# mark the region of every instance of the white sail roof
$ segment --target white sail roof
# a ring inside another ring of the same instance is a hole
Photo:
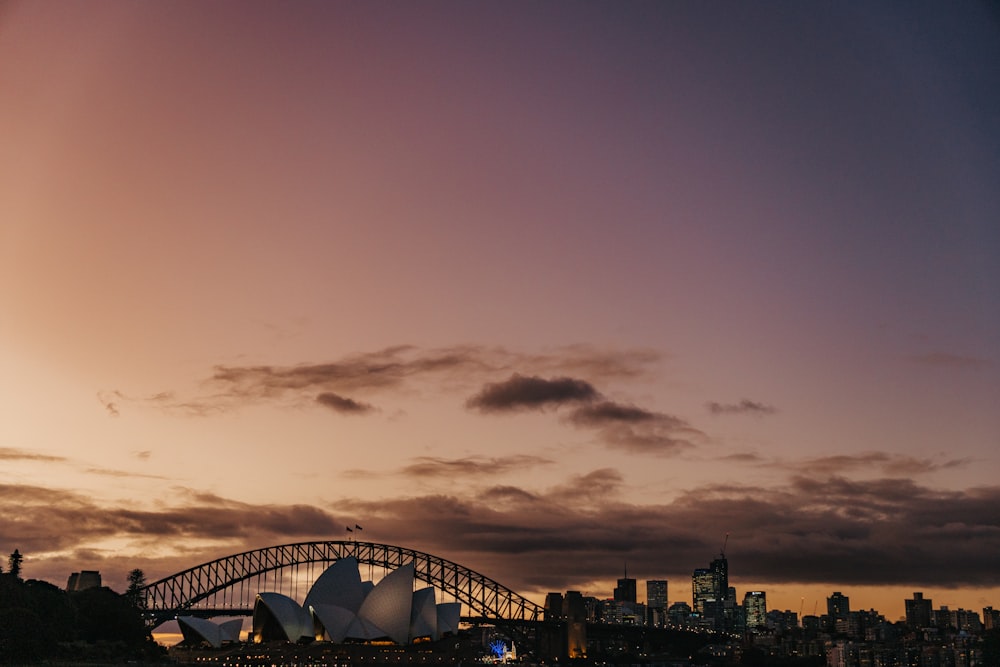
[[[413,563],[404,565],[385,576],[366,597],[358,613],[359,618],[371,623],[384,630],[387,637],[399,644],[407,644],[409,639],[409,626],[415,569]]]
[[[295,642],[314,637],[314,630],[312,618],[308,612],[290,597],[278,593],[268,592],[262,592],[257,595],[253,616],[255,641],[266,641],[272,638],[267,636],[273,628],[268,621],[272,620],[277,624],[278,628],[288,641]]]
[[[303,604],[306,609],[317,604],[334,605],[348,610],[357,614],[366,595],[366,591],[360,576],[358,561],[353,557],[348,557],[337,561],[323,572],[310,589]]]
[[[435,590],[431,586],[414,592],[412,598],[409,635],[411,640],[421,637],[429,637],[437,640],[437,611],[435,601]]]

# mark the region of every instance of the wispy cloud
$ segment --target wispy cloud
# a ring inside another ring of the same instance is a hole
[[[83,461],[72,459],[64,456],[45,454],[18,448],[0,447],[0,461],[20,461],[62,464],[69,467],[78,469],[87,474],[94,474],[112,477],[130,477],[154,479],[168,479],[163,476],[92,466]],[[141,460],[149,457],[149,452],[138,452],[134,455]]]
[[[420,478],[445,477],[468,477],[495,476],[542,465],[552,465],[555,461],[543,457],[527,455],[514,455],[502,457],[487,457],[475,456],[452,459],[437,457],[416,457],[413,462],[400,470],[399,474]]]
[[[602,426],[612,423],[637,423],[654,421],[660,416],[650,411],[640,408],[608,401],[602,401],[598,403],[577,408],[570,416],[570,421],[580,426]]]
[[[714,415],[727,415],[748,414],[760,416],[775,414],[777,411],[775,407],[760,402],[747,399],[743,399],[737,403],[728,403],[710,402],[706,404],[709,412]]]
[[[808,458],[797,461],[775,462],[768,464],[807,474],[841,474],[858,470],[876,469],[887,475],[916,475],[961,467],[969,464],[971,459],[963,458],[936,460],[928,458],[919,458],[884,452],[866,452],[857,454],[847,454]]]
[[[316,396],[316,402],[336,412],[344,414],[362,414],[370,412],[374,409],[371,405],[353,400],[353,399],[341,396],[332,392],[325,392]]]
[[[19,448],[4,447],[0,447],[0,460],[11,461],[16,461],[20,460],[25,461],[56,462],[67,462],[66,457],[38,453],[33,451]]]
[[[411,382],[435,383],[452,390],[499,381],[496,376],[520,370],[534,376],[574,373],[597,379],[638,378],[663,357],[659,353],[646,349],[608,349],[585,345],[573,345],[554,348],[541,353],[528,354],[497,347],[465,344],[428,350],[405,344],[350,355],[331,361],[293,365],[216,365],[203,383],[204,392],[196,396],[180,397],[170,390],[146,397],[129,396],[120,391],[101,392],[100,396],[106,409],[118,411],[121,403],[137,403],[181,415],[208,416],[263,402],[304,405],[309,403],[343,411],[336,400],[317,400],[317,396],[334,395],[362,405],[370,395],[402,390]],[[376,411],[354,409],[355,414]]]
[[[802,475],[833,475],[856,474],[860,472],[870,472],[875,475],[898,476],[915,476],[934,473],[939,471],[960,468],[971,464],[973,460],[969,458],[947,458],[943,456],[926,458],[921,458],[881,451],[872,451],[850,454],[840,454],[818,457],[807,457],[795,460],[770,458],[755,452],[741,452],[719,457],[721,460],[785,471]]]
[[[990,360],[982,358],[955,354],[946,352],[935,351],[926,353],[910,355],[907,358],[910,362],[926,366],[941,367],[976,370],[985,368],[991,365]]]
[[[575,426],[596,429],[601,439],[607,446],[638,454],[673,455],[695,447],[695,443],[704,437],[703,433],[678,417],[609,401],[602,401],[594,404],[582,406],[574,410],[568,417],[568,421]]]
[[[120,392],[116,391],[105,392],[104,391],[96,393],[98,399],[104,407],[109,416],[116,417],[120,416],[119,403],[123,397]]]
[[[93,474],[111,477],[126,478],[139,478],[163,480],[170,478],[159,475],[140,473],[116,469],[94,467],[84,469],[84,473]]]

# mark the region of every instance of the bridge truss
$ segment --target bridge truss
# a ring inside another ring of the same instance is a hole
[[[360,563],[390,571],[411,562],[415,565],[415,577],[465,605],[468,617],[531,623],[542,620],[543,608],[493,580],[446,559],[411,549],[391,545],[357,541],[314,541],[268,547],[235,554],[196,566],[149,584],[143,590],[145,609],[151,622],[155,625],[179,615],[244,615],[252,613],[257,592],[279,592],[301,601],[315,580],[333,561],[352,556]]]

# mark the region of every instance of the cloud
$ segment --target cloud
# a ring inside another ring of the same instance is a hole
[[[62,456],[42,454],[23,449],[4,447],[0,447],[0,461],[32,461],[65,464],[81,470],[86,473],[117,477],[132,477],[154,479],[168,479],[161,476],[90,466],[83,462]],[[150,452],[139,452],[134,455],[140,459],[148,458]]]
[[[465,391],[518,369],[539,376],[583,375],[600,379],[631,379],[642,375],[663,357],[660,353],[647,349],[611,349],[579,344],[553,348],[540,353],[527,354],[498,347],[463,345],[431,349],[402,344],[375,351],[352,354],[333,361],[292,365],[216,365],[203,383],[204,392],[197,396],[179,397],[169,390],[147,397],[129,397],[118,391],[101,393],[102,403],[117,410],[121,402],[137,403],[175,414],[200,417],[226,412],[260,402],[299,405],[316,404],[315,396],[327,393],[353,396],[406,390],[409,384],[419,381],[424,387],[431,382],[448,391]]]
[[[893,476],[904,475],[912,476],[961,467],[970,463],[970,459],[964,458],[948,459],[937,461],[927,458],[922,459],[908,456],[882,452],[865,452],[857,454],[841,454],[822,457],[808,458],[792,462],[772,461],[767,464],[772,467],[779,467],[805,474],[818,475],[840,474],[855,470],[879,470],[884,474]]]
[[[707,405],[709,412],[714,415],[745,414],[751,414],[759,416],[775,414],[778,411],[772,406],[759,402],[747,399],[743,399],[738,403],[725,404],[716,402],[709,402]]]
[[[638,454],[673,455],[694,447],[696,441],[703,438],[704,434],[681,419],[671,415],[654,412],[633,406],[607,401],[602,401],[575,409],[568,417],[568,421],[575,426],[595,429],[606,446]]]
[[[926,366],[976,370],[985,368],[991,365],[991,360],[975,357],[954,354],[945,352],[936,351],[927,353],[911,355],[907,357],[910,362]]]
[[[467,407],[484,412],[507,412],[521,410],[536,410],[548,407],[595,400],[600,396],[591,384],[585,381],[567,377],[548,379],[535,376],[523,376],[516,373],[505,381],[487,384],[480,392],[466,401]]]
[[[740,452],[720,457],[719,460],[731,461],[736,463],[755,464],[765,465],[768,461],[758,454],[753,452]]]
[[[475,456],[453,459],[434,457],[416,457],[413,462],[405,467],[399,472],[404,475],[420,478],[437,477],[449,477],[494,476],[537,466],[554,464],[552,460],[537,456],[525,455],[504,456],[491,458]]]
[[[116,417],[120,416],[120,411],[118,405],[118,401],[123,398],[120,392],[116,391],[110,392],[98,392],[97,396],[99,401],[104,405],[105,409],[111,417]]]
[[[337,412],[344,414],[363,414],[374,410],[373,406],[350,399],[331,392],[325,392],[316,396],[316,402]]]
[[[30,557],[31,576],[58,581],[82,565],[67,562],[68,555],[110,541],[137,545],[122,573],[139,566],[153,579],[247,548],[314,539],[341,539],[344,525],[364,524],[365,539],[410,547],[452,559],[526,594],[586,587],[613,578],[624,559],[639,576],[686,579],[716,555],[721,535],[731,533],[727,550],[733,582],[835,583],[839,585],[1000,586],[994,555],[1000,550],[1000,485],[956,491],[929,488],[908,479],[889,478],[855,481],[836,476],[798,476],[776,489],[736,484],[708,485],[686,491],[667,504],[622,503],[619,493],[626,481],[618,470],[602,468],[537,490],[513,485],[477,485],[462,493],[331,499],[326,505],[253,503],[179,489],[169,503],[105,505],[76,492],[23,485],[0,485],[0,541]],[[117,564],[126,551],[91,554],[87,568],[106,569],[100,559]],[[164,556],[164,544],[178,550]]]
[[[656,414],[644,409],[620,404],[609,401],[602,401],[598,403],[577,408],[570,417],[570,421],[581,426],[598,426],[610,423],[634,423],[654,421],[658,418]]]
[[[530,368],[536,373],[555,374],[572,374],[596,379],[607,380],[636,378],[645,374],[650,367],[662,360],[663,356],[660,352],[647,348],[619,349],[604,349],[582,344],[558,347],[544,354],[511,355],[505,366],[509,367]]]
[[[457,370],[480,367],[482,361],[467,348],[457,347],[419,353],[413,346],[399,345],[374,352],[353,355],[336,362],[300,365],[287,367],[263,365],[255,366],[216,366],[210,381],[220,386],[229,395],[253,398],[272,398],[290,392],[319,390],[336,391],[349,391],[382,389],[398,386],[407,378],[415,375],[453,372]]]
[[[18,541],[23,551],[51,551],[81,546],[93,541],[114,537],[156,537],[180,540],[200,538],[214,541],[240,539],[249,531],[259,538],[330,534],[344,522],[323,509],[302,505],[277,505],[244,503],[206,494],[186,494],[172,505],[144,509],[140,504],[125,506],[105,506],[77,492],[26,485],[0,485],[0,542]]]
[[[1000,499],[1000,486],[957,492],[932,490],[907,480],[882,479],[867,482],[799,477],[786,487],[774,489],[734,485],[698,487],[666,505],[629,505],[614,500],[620,477],[613,471],[601,471],[594,480],[577,479],[542,493],[506,486],[484,489],[472,496],[427,496],[353,502],[352,510],[394,536],[398,543],[420,543],[429,551],[448,549],[449,557],[485,571],[516,590],[546,591],[581,587],[581,582],[609,579],[626,556],[632,569],[653,576],[689,577],[693,568],[703,566],[716,555],[719,537],[730,531],[730,573],[737,580],[836,584],[840,585],[899,584],[938,586],[999,584],[1000,577],[990,557],[1000,545],[1000,519],[993,508]],[[953,562],[967,563],[970,569],[953,567]],[[596,496],[604,499],[600,504],[586,501]],[[662,553],[672,554],[668,564],[663,561]]]
[[[18,448],[0,447],[0,460],[11,461],[19,460],[28,461],[53,462],[66,462],[67,458],[60,456],[41,454],[28,450]]]
[[[168,478],[163,476],[150,474],[138,473],[127,471],[105,468],[92,467],[84,469],[86,473],[112,477],[127,478],[139,478],[163,480]]]
[[[595,429],[604,446],[638,454],[673,455],[695,446],[695,442],[703,438],[704,434],[678,417],[604,399],[600,393],[588,382],[568,377],[546,379],[535,376],[524,376],[516,373],[505,381],[487,384],[480,392],[466,401],[467,407],[489,413],[544,409],[551,406],[577,405],[565,420],[579,428]]]

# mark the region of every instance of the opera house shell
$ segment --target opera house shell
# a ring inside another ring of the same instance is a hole
[[[225,643],[238,642],[240,631],[242,627],[242,619],[236,619],[220,623],[216,623],[206,619],[188,616],[178,616],[176,620],[179,625],[184,639],[184,643],[193,645],[205,643],[215,648],[219,648]]]
[[[417,640],[436,640],[449,633],[457,633],[461,609],[460,602],[436,603],[434,588],[430,587],[414,591],[415,569],[412,563],[402,566],[386,575],[377,585],[361,579],[358,561],[352,556],[336,562],[321,574],[309,591],[302,606],[290,597],[276,593],[261,593],[257,596],[253,613],[253,641],[257,643],[279,640],[298,642],[321,640],[336,642],[389,640],[398,644],[407,644]]]

